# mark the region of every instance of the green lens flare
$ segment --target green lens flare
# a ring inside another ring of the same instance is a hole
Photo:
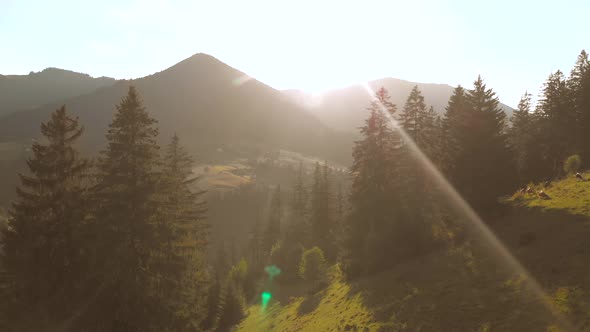
[[[262,309],[264,310],[267,306],[272,297],[272,294],[269,292],[264,292],[261,294],[262,302]]]

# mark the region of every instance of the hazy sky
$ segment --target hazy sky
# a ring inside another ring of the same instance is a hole
[[[568,73],[581,49],[590,49],[590,1],[519,1],[513,0],[475,1],[392,1],[253,0],[224,1],[154,0],[109,0],[93,1],[71,0],[0,0],[0,74],[24,74],[51,66],[87,73],[93,76],[108,76],[118,78],[136,78],[160,71],[198,52],[204,52],[276,88],[299,88],[310,91],[339,87],[382,77],[394,77],[414,81],[470,86],[479,73],[495,89],[503,102],[514,105],[526,89],[536,94],[550,72],[561,69]]]

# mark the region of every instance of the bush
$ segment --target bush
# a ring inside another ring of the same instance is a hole
[[[568,157],[564,163],[564,167],[563,165],[564,171],[568,174],[573,174],[579,171],[582,163],[581,159],[579,155],[573,155]]]
[[[299,274],[301,277],[303,279],[314,284],[314,287],[322,283],[326,278],[326,270],[327,270],[325,257],[323,251],[317,246],[305,251],[302,256],[299,267]]]

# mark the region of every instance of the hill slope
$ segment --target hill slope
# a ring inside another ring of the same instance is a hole
[[[358,85],[340,89],[332,90],[315,95],[296,90],[283,91],[288,98],[307,108],[319,117],[326,124],[339,130],[354,131],[360,126],[367,115],[364,111],[370,101],[370,96],[367,92],[365,87]],[[384,78],[367,83],[374,92],[383,86],[388,90],[392,98],[392,102],[401,110],[412,88],[417,85],[423,94],[427,105],[432,105],[437,113],[443,113],[454,88],[445,84],[438,84],[418,83],[392,78]],[[502,104],[503,108],[508,114],[512,114],[512,108]]]
[[[99,88],[109,86],[115,83],[114,79],[105,77],[93,78],[88,75],[55,68],[48,68],[40,72],[35,73],[31,72],[29,75],[0,75],[0,116],[8,114],[19,110],[36,108],[45,104],[65,100],[77,96],[87,94]]]
[[[580,182],[570,178],[557,182],[544,190],[553,198],[544,201],[535,195],[516,195],[505,201],[508,211],[507,215],[489,223],[494,232],[543,289],[544,294],[536,293],[529,288],[527,276],[510,268],[497,254],[497,248],[489,245],[485,238],[477,234],[470,235],[447,250],[440,251],[399,264],[391,270],[360,280],[346,282],[336,273],[327,289],[312,295],[284,294],[264,313],[258,304],[250,307],[248,317],[238,326],[238,331],[554,331],[566,331],[557,328],[559,315],[577,331],[590,331],[590,267],[587,263],[590,259],[590,248],[587,244],[590,237],[590,182]]]

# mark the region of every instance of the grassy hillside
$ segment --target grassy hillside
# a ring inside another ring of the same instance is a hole
[[[338,273],[334,273],[330,285],[324,290],[313,295],[284,295],[263,313],[259,305],[251,306],[248,316],[239,327],[239,331],[559,331],[559,316],[578,331],[590,331],[590,245],[590,182],[580,182],[568,177],[547,187],[535,186],[536,190],[543,189],[552,199],[544,200],[535,195],[516,194],[505,200],[508,212],[504,217],[488,222],[493,231],[531,275],[529,276],[511,268],[497,254],[498,248],[493,247],[479,234],[467,235],[448,249],[442,250],[398,264],[392,269],[370,277],[352,282],[345,282]],[[530,278],[536,280],[543,290],[543,295],[530,290]]]

